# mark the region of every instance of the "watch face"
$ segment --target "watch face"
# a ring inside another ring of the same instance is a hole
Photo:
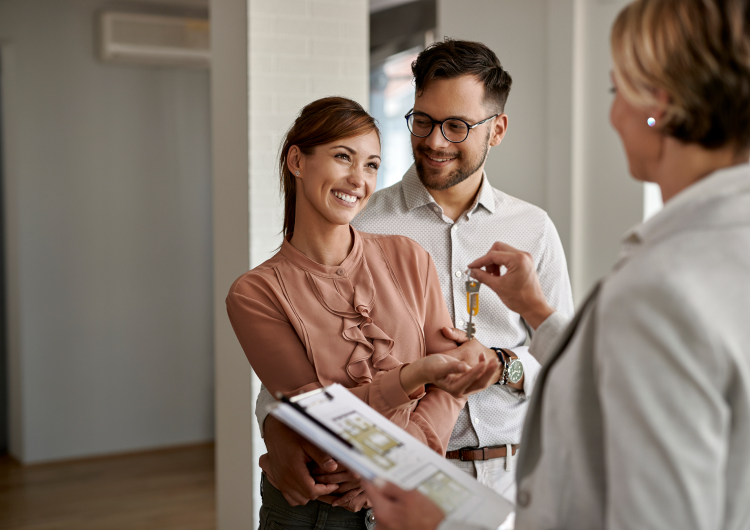
[[[523,376],[523,366],[520,360],[513,360],[508,368],[508,378],[509,382],[514,384],[520,381]]]

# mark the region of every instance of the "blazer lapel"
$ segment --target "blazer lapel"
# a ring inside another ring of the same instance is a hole
[[[577,329],[582,317],[597,297],[602,281],[599,281],[593,288],[583,304],[561,336],[552,353],[545,364],[540,370],[527,413],[522,436],[521,447],[518,458],[516,479],[517,483],[534,469],[541,455],[540,433],[541,425],[541,413],[545,381],[551,368],[568,346]]]

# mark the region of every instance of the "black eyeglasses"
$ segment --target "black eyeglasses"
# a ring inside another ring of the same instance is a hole
[[[422,138],[427,137],[431,134],[436,124],[440,125],[440,129],[445,139],[452,143],[462,143],[468,136],[470,131],[476,127],[500,115],[496,114],[472,125],[463,120],[456,118],[451,118],[441,121],[436,120],[424,113],[410,111],[405,117],[407,123],[407,127],[414,136]]]

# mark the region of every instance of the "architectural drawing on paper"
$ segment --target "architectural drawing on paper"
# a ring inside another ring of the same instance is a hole
[[[401,443],[364,418],[356,412],[352,412],[332,420],[341,429],[340,434],[368,459],[383,470],[388,470],[397,464],[387,456],[390,451],[402,445]]]

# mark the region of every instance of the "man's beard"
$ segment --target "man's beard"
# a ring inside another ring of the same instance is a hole
[[[413,149],[413,155],[415,162],[417,174],[420,180],[427,189],[438,191],[446,190],[462,182],[478,171],[482,166],[487,158],[489,147],[489,130],[485,139],[483,152],[478,156],[470,160],[464,160],[464,154],[460,152],[451,153],[447,151],[433,151],[425,145],[417,146],[416,153]],[[455,158],[459,166],[444,177],[441,176],[441,170],[428,167],[424,163],[422,158],[417,156],[417,152],[425,156],[429,155],[433,158]]]

